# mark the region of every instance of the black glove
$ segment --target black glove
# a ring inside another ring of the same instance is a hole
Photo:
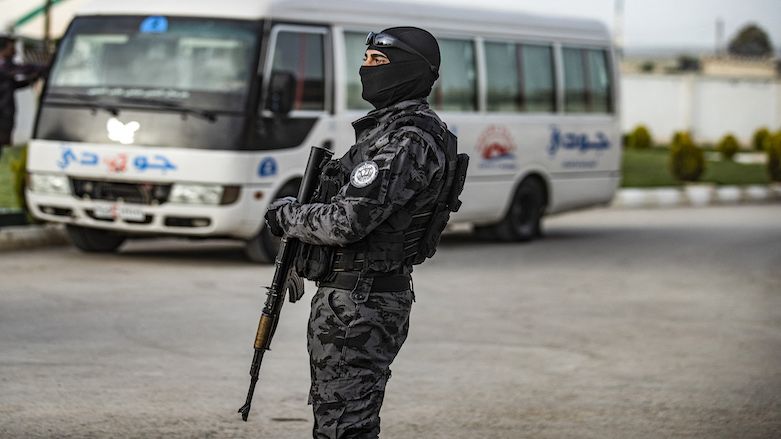
[[[275,236],[282,237],[285,233],[276,217],[277,210],[286,205],[295,202],[295,197],[286,197],[274,201],[269,206],[266,215],[265,214],[266,225],[271,233]]]
[[[268,210],[265,216],[266,223],[266,227],[267,227],[273,236],[282,237],[284,234],[284,232],[276,218],[276,210]]]

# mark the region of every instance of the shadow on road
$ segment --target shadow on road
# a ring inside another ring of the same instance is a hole
[[[131,240],[124,244],[117,253],[105,257],[115,257],[125,259],[164,261],[162,260],[202,262],[212,264],[216,262],[221,264],[232,265],[255,265],[244,256],[243,243],[227,240],[196,241],[181,239],[137,239]]]

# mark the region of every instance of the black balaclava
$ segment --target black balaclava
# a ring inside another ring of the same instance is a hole
[[[396,47],[392,47],[369,45],[368,48],[380,51],[389,59],[390,63],[377,66],[361,66],[360,75],[363,88],[362,98],[370,103],[377,109],[383,108],[408,99],[424,98],[428,96],[435,81],[438,77],[438,71],[440,64],[439,46],[435,38],[425,30],[412,27],[393,27],[380,32],[392,36],[405,43],[419,52],[426,60],[417,55]],[[436,66],[437,72],[432,71],[429,64]]]

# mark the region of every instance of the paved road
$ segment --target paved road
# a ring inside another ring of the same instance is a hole
[[[546,239],[528,244],[485,243],[466,236],[448,236],[434,259],[416,271],[417,302],[413,310],[411,335],[397,360],[383,414],[383,438],[514,438],[781,438],[781,206],[777,205],[635,210],[594,210],[557,217],[546,221]],[[254,334],[263,298],[260,287],[271,279],[272,269],[246,263],[239,248],[229,243],[183,244],[177,241],[130,242],[119,255],[88,255],[66,247],[0,253],[0,438],[307,438],[312,417],[305,402],[308,384],[304,332],[308,304],[286,305],[272,351],[266,355],[249,423],[243,423],[236,412],[246,394]]]

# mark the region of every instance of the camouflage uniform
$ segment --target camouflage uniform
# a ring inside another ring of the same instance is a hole
[[[312,382],[309,401],[313,406],[315,419],[314,438],[376,438],[379,433],[379,412],[390,371],[389,367],[407,336],[410,311],[414,296],[411,286],[397,291],[376,292],[371,289],[374,280],[386,273],[409,274],[413,268],[402,261],[390,262],[386,261],[364,267],[353,290],[325,287],[319,288],[313,300],[308,330],[308,344]],[[306,243],[342,247],[362,241],[379,228],[388,228],[401,208],[413,214],[430,209],[444,185],[445,155],[432,136],[416,126],[396,127],[399,118],[415,114],[432,118],[444,126],[425,100],[415,98],[373,112],[353,123],[358,142],[339,160],[345,183],[329,203],[285,204],[277,210],[276,218],[287,234]]]

